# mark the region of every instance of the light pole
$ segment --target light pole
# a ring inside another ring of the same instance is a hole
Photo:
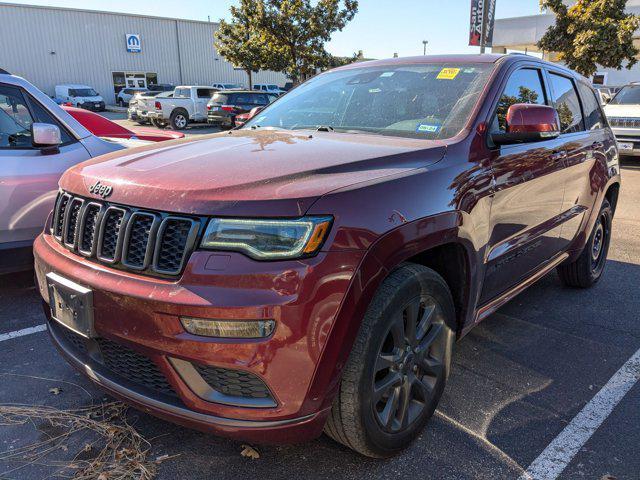
[[[422,41],[423,45],[423,55],[426,55],[426,50],[428,42],[429,44],[428,40],[424,40]]]

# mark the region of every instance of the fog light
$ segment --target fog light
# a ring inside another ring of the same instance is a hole
[[[203,319],[190,317],[180,317],[181,322],[186,331],[192,334],[200,336],[224,338],[264,338],[269,336],[275,329],[275,320],[254,320],[244,321]]]

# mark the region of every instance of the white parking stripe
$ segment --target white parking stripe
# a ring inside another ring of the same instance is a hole
[[[15,338],[24,336],[44,331],[46,330],[47,326],[44,324],[31,327],[20,330],[2,334],[0,334],[0,342],[1,342]]]
[[[520,476],[518,480],[551,480],[556,479],[588,440],[609,415],[626,394],[640,379],[640,349],[609,379],[605,385],[533,462],[525,472]]]

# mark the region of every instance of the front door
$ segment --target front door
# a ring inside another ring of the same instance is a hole
[[[485,258],[485,277],[480,304],[488,302],[528,276],[557,253],[561,226],[561,212],[564,194],[564,182],[562,172],[564,165],[563,142],[560,138],[546,141],[497,147],[492,162],[495,190],[490,217],[490,236]],[[491,125],[491,133],[505,132],[505,116],[510,105],[517,103],[550,104],[550,98],[542,70],[533,67],[519,69],[511,73],[497,105]]]
[[[74,138],[41,106],[26,92],[15,86],[0,84],[0,248],[19,248],[30,244],[43,229],[48,214],[52,210],[58,187],[58,181],[62,173],[71,166],[89,158],[89,154],[81,143]],[[30,126],[35,122],[56,124],[61,130],[63,143],[56,154],[43,154],[41,150],[32,146]]]

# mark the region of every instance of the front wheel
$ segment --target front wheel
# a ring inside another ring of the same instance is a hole
[[[421,431],[434,412],[444,389],[450,366],[454,337],[455,312],[452,297],[445,281],[433,270],[417,264],[405,264],[390,274],[378,291],[367,311],[343,374],[340,388],[324,430],[331,438],[369,457],[388,457],[408,446]]]
[[[609,202],[605,199],[602,204],[598,217],[587,243],[580,255],[576,260],[570,263],[561,265],[557,269],[560,279],[565,285],[573,287],[586,288],[590,287],[599,281],[602,275],[605,267],[611,236],[611,231],[613,211]]]

